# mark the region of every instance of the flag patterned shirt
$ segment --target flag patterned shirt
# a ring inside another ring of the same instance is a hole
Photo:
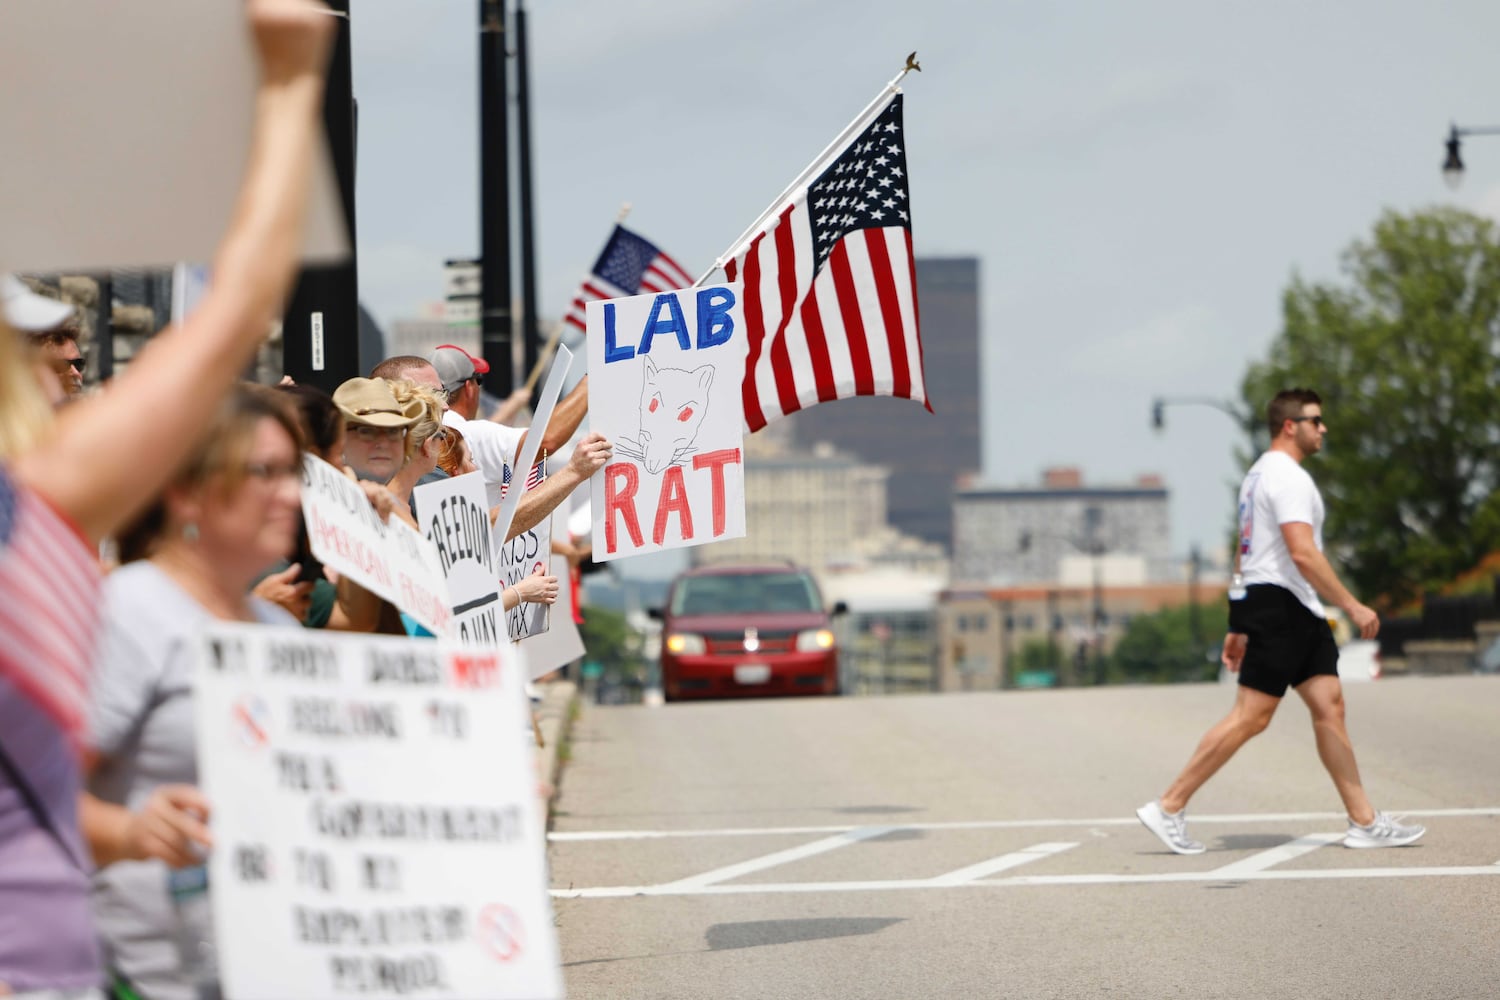
[[[89,862],[79,833],[76,810],[81,784],[77,749],[81,742],[88,671],[93,655],[100,608],[100,578],[93,554],[75,527],[0,464],[0,750],[36,797],[49,822],[42,824],[7,769],[0,769],[0,982],[11,991],[84,989],[102,980],[101,963],[89,909]]]

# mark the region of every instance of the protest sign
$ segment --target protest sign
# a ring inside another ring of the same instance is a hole
[[[612,438],[614,457],[592,480],[594,560],[599,561],[741,537],[745,531],[742,377],[747,354],[738,285],[724,285],[587,303],[589,403],[593,425],[621,429]]]
[[[216,623],[204,633],[193,687],[200,780],[213,808],[214,849],[207,864],[220,975],[228,1000],[312,1000],[338,996],[480,998],[561,997],[563,990],[545,867],[544,827],[537,791],[526,700],[519,668],[502,649],[476,650],[401,638],[344,636],[318,631]]]
[[[477,472],[414,487],[414,498],[423,535],[435,551],[445,579],[453,617],[448,635],[462,646],[493,647],[501,641],[502,607],[483,477]]]
[[[525,577],[540,571],[546,573],[551,559],[551,518],[549,517],[505,543],[500,549],[500,588],[514,587]],[[547,632],[549,627],[549,605],[524,601],[506,612],[507,632],[511,640],[516,641]]]
[[[0,135],[7,138],[5,181],[0,190],[0,270],[75,271],[211,260],[237,206],[237,196],[249,154],[259,72],[242,3],[163,0],[123,4],[113,0],[7,0],[0,4],[0,61],[10,85],[0,88]],[[346,257],[349,243],[337,185],[326,148],[321,150],[312,185],[303,251],[306,258],[324,261]]]
[[[395,605],[437,636],[449,636],[454,614],[436,551],[420,533],[393,515],[385,523],[380,520],[360,486],[336,468],[313,455],[305,453],[301,496],[303,515],[313,555],[324,565]]]

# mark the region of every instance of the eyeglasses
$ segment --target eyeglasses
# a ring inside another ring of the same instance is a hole
[[[1289,419],[1296,423],[1307,422],[1312,422],[1315,427],[1327,427],[1321,415],[1312,415],[1310,416],[1301,416],[1290,418]]]
[[[300,483],[302,478],[303,470],[301,463],[281,464],[251,462],[244,465],[243,470],[248,477],[267,482],[294,480]]]
[[[75,371],[79,373],[83,373],[86,366],[86,359],[82,357],[66,359],[68,365]]]
[[[373,442],[379,440],[399,440],[406,434],[406,427],[382,427],[366,424],[360,424],[348,423],[345,431],[350,435],[367,442]]]

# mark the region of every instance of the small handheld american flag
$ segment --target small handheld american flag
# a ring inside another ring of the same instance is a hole
[[[649,241],[617,224],[587,279],[585,278],[563,321],[582,331],[586,330],[586,302],[686,288],[693,286],[693,279],[678,263]]]

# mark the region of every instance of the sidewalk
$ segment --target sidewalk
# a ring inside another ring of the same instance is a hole
[[[559,750],[562,743],[567,739],[571,712],[579,697],[577,685],[567,679],[536,685],[542,694],[542,701],[534,705],[543,744],[539,751],[541,762],[541,778],[556,790],[560,773]]]

